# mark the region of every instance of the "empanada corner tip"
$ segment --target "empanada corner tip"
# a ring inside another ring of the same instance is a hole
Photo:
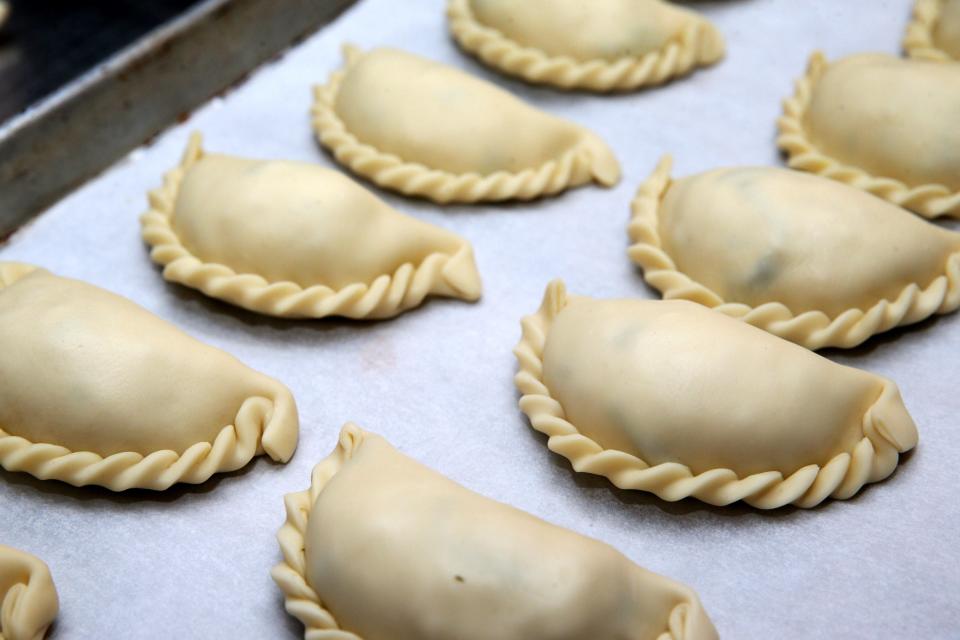
[[[464,243],[460,250],[447,261],[442,270],[441,274],[446,284],[455,292],[456,296],[467,301],[476,301],[482,296],[482,281],[476,263],[472,248],[468,243]]]
[[[590,160],[590,171],[592,176],[599,184],[609,187],[616,185],[621,177],[621,167],[612,149],[598,136],[591,132],[583,143]]]
[[[916,424],[906,407],[896,383],[885,381],[881,395],[870,409],[865,417],[865,433],[869,438],[873,431],[901,454],[918,446],[919,436]]]
[[[558,278],[551,281],[547,286],[545,290],[541,306],[542,310],[547,312],[549,315],[554,316],[566,305],[567,299],[567,290],[564,281]]]
[[[266,418],[261,438],[261,444],[264,450],[271,459],[278,462],[287,463],[292,457],[297,447],[299,438],[299,419],[295,401],[291,392],[281,385],[277,390],[277,396],[273,401],[273,406]]]
[[[363,53],[362,49],[356,44],[349,42],[344,42],[341,46],[341,53],[345,61],[348,65],[351,64],[361,57]]]

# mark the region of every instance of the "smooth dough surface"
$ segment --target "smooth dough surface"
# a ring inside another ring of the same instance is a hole
[[[930,184],[941,184],[952,190],[960,190],[960,88],[960,65],[944,64],[921,60],[907,60],[884,54],[860,54],[838,60],[830,64],[814,86],[810,104],[804,116],[804,126],[811,141],[821,152],[844,164],[851,165],[876,176],[893,178],[913,187]]]
[[[960,61],[960,0],[942,0],[939,16],[933,34],[933,39],[937,46],[956,60]]]
[[[340,625],[365,640],[538,640],[595,640],[675,638],[691,640],[717,637],[695,594],[688,588],[640,568],[610,546],[550,524],[521,511],[472,492],[394,450],[382,437],[362,432],[362,443],[322,490],[310,511],[305,540],[308,580]],[[667,634],[668,627],[682,629],[682,635]]]
[[[48,567],[43,561],[28,553],[0,544],[0,640],[42,640],[57,615],[59,608],[58,595]]]
[[[177,198],[172,224],[183,245],[202,261],[224,264],[238,273],[254,273],[272,282],[292,281],[304,288],[322,284],[336,290],[356,283],[369,284],[381,275],[392,275],[403,263],[418,265],[432,253],[456,254],[467,244],[465,240],[448,231],[400,213],[340,173],[307,163],[283,161],[263,161],[216,154],[204,154],[184,175]],[[466,298],[479,295],[479,280],[464,284]]]
[[[639,57],[662,48],[693,21],[703,21],[702,17],[691,11],[657,0],[596,0],[589,2],[578,0],[469,0],[470,6],[479,23],[496,29],[518,44],[536,48],[554,56],[569,56],[580,61],[599,59],[611,61],[625,57]]]
[[[717,169],[671,182],[658,211],[660,240],[680,271],[718,294],[726,302],[737,302],[756,307],[769,302],[781,302],[795,314],[819,309],[832,318],[854,307],[865,311],[883,299],[895,301],[905,287],[915,282],[922,288],[943,275],[948,257],[960,250],[960,236],[926,222],[896,206],[853,187],[811,174],[775,168],[746,167]]]
[[[408,162],[451,173],[488,175],[500,172],[516,173],[537,168],[580,146],[586,146],[596,156],[598,177],[604,184],[613,184],[619,177],[619,167],[606,145],[584,128],[536,109],[493,85],[454,68],[395,49],[380,48],[361,54],[349,66],[336,95],[335,110],[349,131],[361,142]]]
[[[264,444],[272,456],[288,460],[296,444],[297,424],[292,395],[281,383],[250,369],[226,353],[198,341],[126,299],[86,283],[37,270],[0,289],[0,380],[0,430],[33,442],[55,444],[74,451],[89,451],[104,457],[126,451],[146,455],[165,449],[180,453],[198,442],[212,442],[224,427],[233,425],[244,401],[258,396],[273,403],[279,420],[281,406],[293,411],[279,441]]]
[[[741,476],[773,470],[788,475],[808,464],[824,464],[839,453],[851,450],[863,436],[860,419],[880,395],[884,380],[860,370],[842,366],[753,327],[688,301],[604,300],[580,299],[560,312],[548,334],[543,356],[543,378],[552,395],[561,403],[569,421],[602,446],[632,453],[650,464],[679,461],[698,473],[717,468],[729,468]]]

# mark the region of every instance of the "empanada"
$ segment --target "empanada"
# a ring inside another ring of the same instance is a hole
[[[627,90],[658,84],[690,72],[696,67],[714,63],[724,55],[723,36],[704,16],[660,0],[527,0],[449,0],[447,13],[452,34],[462,47],[493,67],[531,82],[551,85],[566,89],[586,89],[594,91]]]
[[[98,485],[117,491],[135,488],[163,490],[178,482],[202,483],[215,473],[237,470],[265,451],[272,459],[286,462],[292,455],[298,440],[298,416],[293,396],[284,385],[247,367],[229,355],[195,339],[124,298],[91,285],[24,264],[0,263],[0,430],[0,466],[9,471],[23,471],[42,479],[57,479],[77,486]]]
[[[784,101],[784,114],[778,121],[780,132],[776,143],[788,155],[790,166],[837,180],[872,193],[929,218],[945,215],[960,217],[960,128],[957,116],[960,111],[960,65],[943,64],[922,60],[906,60],[884,54],[858,54],[829,64],[819,51],[812,56],[805,76],[797,82],[795,96]]]
[[[48,567],[44,562],[30,554],[4,545],[0,545],[0,640],[42,640],[58,613],[59,607],[58,595]]]
[[[144,240],[153,247],[150,257],[164,267],[164,277],[244,308],[272,316],[299,318],[317,318],[334,315],[356,318],[387,318],[419,305],[428,294],[475,300],[481,295],[481,284],[470,243],[452,233],[398,212],[339,172],[306,163],[256,160],[202,152],[200,134],[193,135],[180,166],[168,173],[162,188],[150,193],[151,209],[141,217]]]
[[[864,484],[883,480],[896,469],[899,453],[915,447],[918,433],[894,383],[873,374],[834,363],[806,349],[695,303],[681,300],[595,299],[567,295],[561,281],[549,285],[539,312],[522,320],[523,336],[515,351],[521,367],[515,381],[522,394],[520,406],[535,429],[549,436],[548,448],[568,458],[576,471],[605,476],[620,488],[649,491],[670,502],[691,496],[718,506],[741,500],[764,510],[790,504],[811,508],[829,497],[845,500],[858,492]]]
[[[608,186],[618,182],[621,168],[609,147],[595,134],[582,127],[535,109],[503,90],[459,70],[396,49],[379,48],[363,53],[350,46],[345,47],[346,67],[332,74],[327,86],[317,87],[313,112],[314,127],[321,143],[329,148],[339,162],[383,187],[442,203],[533,199],[594,180]]]
[[[343,429],[336,450],[314,468],[310,489],[285,496],[287,521],[277,536],[285,559],[271,573],[285,595],[287,611],[304,623],[309,640],[489,640],[616,640],[706,640],[718,637],[693,590],[641,568],[611,547],[475,493],[396,451],[385,439],[348,423]]]
[[[863,191],[814,175],[766,166],[717,169],[674,181],[670,177],[671,159],[665,158],[646,182],[642,184],[632,205],[629,257],[643,268],[646,281],[668,298],[683,298],[711,307],[809,348],[856,346],[874,334],[957,309],[960,304],[960,235],[923,221],[900,208]]]
[[[907,29],[903,44],[905,50],[911,58],[939,61],[960,61],[960,0],[916,0],[914,8],[913,18]]]

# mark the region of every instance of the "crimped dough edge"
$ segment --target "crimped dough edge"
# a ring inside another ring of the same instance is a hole
[[[326,85],[314,87],[315,100],[311,109],[313,127],[320,143],[329,149],[339,163],[382,187],[410,196],[419,196],[441,204],[454,203],[474,203],[483,201],[528,200],[557,193],[593,180],[605,186],[612,186],[620,179],[620,167],[611,149],[594,133],[583,129],[581,142],[560,156],[541,165],[516,173],[501,171],[486,175],[475,173],[453,173],[410,162],[360,141],[350,132],[335,110],[336,97],[345,74],[363,53],[353,45],[344,45],[345,66],[332,73]]]
[[[944,265],[944,271],[924,287],[917,283],[912,283],[903,288],[895,300],[880,299],[867,309],[849,308],[834,317],[820,310],[805,311],[797,315],[781,302],[768,302],[755,307],[741,303],[725,301],[720,295],[678,270],[672,258],[662,247],[659,231],[659,207],[672,182],[670,175],[672,158],[665,156],[648,179],[641,184],[631,204],[631,221],[627,227],[631,244],[627,252],[632,261],[642,268],[645,281],[660,292],[664,299],[685,299],[708,307],[813,350],[829,347],[851,348],[860,344],[872,336],[897,327],[919,322],[935,314],[949,313],[960,307],[960,250],[951,254]]]
[[[43,561],[30,554],[4,545],[0,545],[0,583],[14,583],[4,593],[0,593],[0,640],[41,640],[59,612],[59,598],[49,568]]]
[[[804,117],[818,82],[829,65],[822,51],[812,53],[805,75],[797,80],[794,95],[783,101],[783,114],[777,121],[779,133],[775,143],[788,156],[788,164],[791,168],[806,171],[841,182],[871,193],[897,205],[908,209],[926,218],[948,216],[960,218],[960,191],[952,191],[945,185],[932,183],[911,187],[895,178],[875,176],[855,166],[845,164],[821,152],[808,137],[803,124]]]
[[[933,32],[939,20],[944,0],[916,0],[913,10],[912,18],[907,27],[902,44],[904,50],[910,58],[916,59],[946,62],[955,61],[949,53],[938,47],[934,41]]]
[[[298,441],[298,415],[292,393],[281,384],[264,376],[271,383],[273,397],[251,396],[240,405],[233,425],[224,426],[212,442],[197,442],[180,454],[170,450],[155,451],[146,456],[136,452],[121,452],[104,457],[92,451],[76,451],[54,444],[33,442],[0,429],[0,467],[12,472],[25,472],[41,480],[59,480],[75,486],[98,485],[117,492],[133,489],[165,490],[177,483],[201,484],[217,473],[236,471],[250,462],[254,456],[266,453],[273,461],[286,462],[292,457]],[[0,290],[39,268],[21,263],[0,263]]]
[[[461,47],[494,68],[532,83],[551,85],[563,89],[584,89],[597,92],[624,91],[662,84],[674,78],[689,74],[697,68],[715,63],[723,57],[725,50],[723,37],[717,28],[705,18],[695,19],[680,33],[675,36],[663,47],[640,56],[624,56],[612,61],[601,59],[580,61],[568,56],[554,56],[539,49],[516,42],[494,28],[486,26],[478,21],[467,0],[448,0],[447,15],[451,33]]]
[[[889,476],[897,466],[900,453],[917,445],[917,431],[897,418],[906,413],[897,386],[885,380],[879,397],[864,414],[862,424],[864,436],[851,451],[838,454],[825,465],[809,464],[784,479],[781,472],[773,470],[740,478],[732,469],[716,468],[694,475],[690,468],[680,463],[663,463],[651,466],[640,458],[622,451],[604,448],[567,421],[561,403],[552,396],[543,379],[543,351],[552,322],[570,301],[562,280],[549,283],[540,310],[522,320],[522,339],[514,350],[520,366],[514,382],[522,395],[519,404],[534,429],[548,436],[548,449],[569,459],[575,471],[604,476],[619,488],[648,491],[669,502],[693,497],[715,506],[724,506],[740,500],[760,509],[774,509],[790,504],[803,508],[815,507],[828,497],[848,500],[866,484],[879,481]]]
[[[150,209],[141,216],[142,238],[151,247],[150,258],[162,267],[164,279],[199,290],[209,296],[258,313],[283,318],[321,318],[333,315],[357,319],[387,319],[422,304],[427,295],[440,295],[474,301],[480,298],[481,286],[472,247],[465,239],[455,254],[432,252],[418,266],[406,262],[391,274],[381,274],[371,283],[354,283],[337,290],[325,285],[316,285],[305,288],[291,281],[270,281],[257,274],[239,274],[227,265],[204,261],[191,253],[180,240],[171,224],[181,182],[186,173],[204,154],[200,133],[193,133],[180,165],[165,174],[163,186],[149,193]]]
[[[287,519],[277,535],[284,561],[272,568],[271,576],[285,596],[285,610],[305,626],[304,640],[364,640],[360,636],[341,629],[330,611],[324,607],[319,595],[307,582],[306,571],[305,538],[311,509],[317,498],[329,482],[364,443],[366,432],[354,423],[348,422],[342,427],[336,449],[327,457],[315,466],[312,472],[310,489],[288,494],[284,498]],[[673,607],[668,617],[667,627],[656,640],[686,640],[688,636],[688,617],[695,614],[691,603],[683,602]]]

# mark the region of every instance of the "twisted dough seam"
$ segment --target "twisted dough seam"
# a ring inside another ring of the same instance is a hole
[[[903,288],[895,300],[880,299],[865,311],[858,308],[850,308],[833,318],[819,310],[806,311],[796,315],[782,303],[770,302],[754,307],[742,303],[728,302],[715,292],[678,270],[673,260],[663,248],[659,233],[659,209],[663,198],[671,184],[670,172],[673,160],[666,155],[650,177],[641,184],[631,205],[631,221],[627,227],[631,244],[627,252],[632,261],[642,268],[645,281],[660,292],[665,299],[686,299],[708,307],[813,350],[828,347],[850,348],[860,344],[872,336],[896,327],[918,322],[935,314],[949,313],[960,307],[960,251],[951,254],[946,261],[943,274],[935,277],[924,289],[914,282]]]
[[[223,427],[212,443],[199,441],[180,454],[170,450],[155,451],[145,456],[135,452],[120,452],[105,457],[90,451],[74,451],[58,445],[34,442],[7,432],[0,426],[0,467],[13,472],[26,472],[42,480],[59,480],[75,486],[98,485],[117,492],[132,489],[164,490],[179,482],[194,484],[205,482],[215,473],[234,471],[246,465],[254,456],[266,453],[274,460],[286,462],[292,456],[296,439],[287,437],[298,422],[295,404],[289,390],[274,382],[273,398],[254,396],[247,398],[240,406],[233,425]],[[0,290],[36,270],[35,266],[18,263],[0,263]]]
[[[191,138],[180,165],[166,174],[163,186],[149,194],[150,210],[141,216],[142,237],[151,247],[150,259],[163,266],[163,278],[200,290],[207,295],[255,312],[286,318],[318,318],[335,315],[358,319],[388,318],[420,305],[429,294],[474,300],[478,298],[476,269],[471,246],[465,241],[453,255],[440,252],[431,253],[417,266],[405,262],[392,274],[382,274],[370,283],[354,283],[336,290],[322,284],[305,288],[291,281],[271,282],[256,274],[239,274],[226,265],[204,261],[194,255],[183,245],[172,226],[177,195],[184,175],[203,155],[200,135],[195,133]]]
[[[305,640],[362,640],[359,636],[341,629],[331,613],[323,605],[318,594],[307,582],[306,571],[305,539],[310,512],[314,503],[327,484],[362,445],[365,439],[364,431],[352,423],[346,423],[341,431],[337,448],[313,469],[310,488],[304,491],[288,494],[284,498],[287,520],[278,532],[277,537],[284,560],[272,569],[271,576],[285,596],[285,607],[288,613],[302,622],[305,627]]]
[[[490,66],[533,83],[547,84],[566,89],[586,89],[599,92],[634,89],[661,84],[673,78],[691,73],[696,67],[716,63],[724,54],[723,36],[707,19],[695,19],[661,48],[639,56],[624,56],[612,61],[597,58],[587,61],[580,61],[568,56],[553,56],[537,48],[522,45],[493,28],[485,26],[476,19],[469,5],[469,0],[448,0],[447,13],[451,33],[464,50],[474,54]]]
[[[731,469],[717,468],[694,475],[690,468],[680,463],[662,463],[652,466],[636,456],[617,450],[605,449],[593,440],[580,433],[576,426],[567,421],[561,403],[552,397],[543,379],[543,352],[547,335],[555,318],[569,302],[563,282],[555,281],[549,285],[540,310],[522,320],[522,339],[514,350],[520,366],[515,382],[522,395],[519,403],[534,429],[548,436],[548,449],[569,459],[575,471],[604,476],[619,488],[648,491],[667,501],[675,501],[691,496],[715,506],[723,506],[742,500],[757,508],[772,509],[791,504],[804,508],[816,506],[828,497],[843,499],[851,498],[867,483],[879,481],[892,473],[897,464],[899,451],[904,451],[916,445],[916,430],[893,433],[882,417],[884,410],[900,402],[897,388],[885,380],[879,397],[864,414],[862,421],[863,437],[851,451],[838,454],[824,465],[810,464],[784,478],[781,472],[773,470],[740,478]]]
[[[823,53],[818,51],[811,55],[805,75],[797,80],[794,95],[783,102],[784,113],[777,121],[779,133],[775,144],[788,155],[788,164],[791,168],[806,171],[841,182],[873,194],[897,205],[908,209],[926,218],[934,218],[946,215],[960,218],[960,191],[952,191],[944,185],[932,183],[910,187],[903,182],[889,177],[877,177],[857,167],[844,164],[820,151],[806,133],[803,122],[817,83],[829,65]]]
[[[568,188],[584,184],[593,179],[608,187],[619,179],[619,167],[609,148],[591,132],[584,132],[582,141],[556,158],[536,167],[515,173],[500,171],[486,175],[472,172],[460,174],[429,168],[419,163],[407,162],[394,154],[383,152],[370,145],[361,142],[351,133],[336,112],[336,97],[345,74],[362,54],[350,45],[344,47],[346,66],[332,73],[326,85],[315,87],[315,100],[311,110],[315,132],[320,142],[332,152],[338,162],[382,187],[394,190],[409,196],[420,196],[441,204],[456,202],[473,203],[481,201],[526,200],[558,193]]]
[[[49,568],[44,562],[32,555],[14,548],[0,545],[0,640],[42,640],[47,630],[57,616],[59,608],[59,598]]]
[[[934,41],[933,32],[939,20],[944,0],[916,0],[911,21],[907,27],[902,44],[904,50],[910,58],[924,60],[944,62],[949,62],[954,60],[949,53],[938,47]]]

